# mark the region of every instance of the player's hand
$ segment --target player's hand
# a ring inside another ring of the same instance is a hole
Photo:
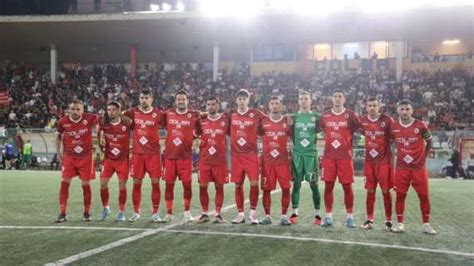
[[[57,159],[60,164],[62,164],[63,160],[63,154],[60,150],[57,155]]]
[[[120,117],[121,119],[124,123],[125,124],[128,126],[130,126],[132,123],[132,119],[129,117],[123,114],[120,114]]]
[[[203,112],[201,110],[198,114],[199,118],[204,118],[208,116],[208,112]]]

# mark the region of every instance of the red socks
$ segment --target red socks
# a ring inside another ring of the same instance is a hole
[[[392,217],[392,197],[390,192],[383,194],[383,196],[384,206],[386,218],[386,221],[391,221]]]
[[[64,214],[66,213],[67,209],[67,202],[68,200],[70,183],[69,183],[62,181],[61,183],[59,195],[59,202],[60,212]]]
[[[119,190],[119,200],[118,198],[119,204],[119,210],[120,212],[124,212],[125,211],[125,207],[127,198],[127,190],[126,188],[122,190]]]
[[[326,213],[332,213],[332,209],[334,201],[333,191],[335,183],[333,182],[325,182],[324,201],[325,205]]]
[[[367,216],[367,220],[373,221],[374,219],[374,207],[376,199],[376,195],[375,191],[373,192],[371,192],[367,191],[366,200],[366,206]]]
[[[405,207],[405,199],[407,194],[406,193],[398,192],[396,194],[396,204],[397,222],[399,223],[403,223],[404,221],[404,215],[403,215]]]
[[[343,184],[344,196],[344,201],[346,209],[346,212],[349,214],[353,213],[354,195],[352,187],[352,184]]]
[[[264,190],[263,193],[263,204],[265,215],[270,215],[271,209],[271,191],[269,190]]]
[[[183,182],[184,198],[184,211],[188,211],[190,210],[190,206],[192,197],[192,187],[191,182],[185,182],[184,184]]]
[[[224,197],[224,185],[220,184],[217,184],[215,185],[216,189],[215,204],[215,208],[216,214],[220,214],[223,205]]]
[[[199,197],[200,195],[200,201],[203,213],[204,212],[208,212],[209,210],[209,197],[208,190],[207,186],[200,186],[200,192]],[[217,200],[217,195],[216,197],[216,202]]]
[[[281,200],[282,210],[282,215],[286,215],[287,213],[288,208],[290,203],[291,193],[290,195],[290,190],[289,188],[286,188],[282,189],[282,196]]]
[[[106,186],[106,188],[100,189],[101,200],[102,202],[102,206],[105,208],[109,206],[109,190]]]
[[[251,186],[250,189],[250,193],[249,197],[250,201],[250,209],[251,209],[255,210],[257,207],[259,194],[259,190],[258,186]]]
[[[141,212],[140,208],[141,200],[141,191],[142,183],[133,183],[132,198],[132,199],[134,210],[135,213],[139,213]]]
[[[244,190],[242,185],[238,186],[236,184],[235,189],[235,201],[237,206],[238,212],[243,212],[244,210]]]
[[[167,208],[167,212],[168,214],[172,214],[173,212],[173,207],[174,193],[174,189],[175,183],[166,183],[165,194],[165,199]]]
[[[153,214],[158,213],[159,209],[161,195],[160,184],[159,182],[155,183],[152,183],[152,195],[151,193],[152,208]]]
[[[84,210],[84,213],[89,213],[91,204],[91,189],[90,185],[84,185],[82,186],[83,192]]]

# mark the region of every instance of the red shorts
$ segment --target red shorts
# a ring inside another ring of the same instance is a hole
[[[321,179],[326,182],[335,182],[337,177],[338,177],[340,184],[349,184],[354,182],[354,178],[353,176],[354,172],[353,167],[353,163],[352,159],[331,159],[323,158],[322,165],[322,174]]]
[[[235,155],[231,156],[231,164],[232,162],[231,171],[231,181],[238,184],[242,184],[245,179],[245,175],[247,175],[250,181],[258,181],[259,175],[259,164],[257,155],[236,156]]]
[[[110,179],[113,175],[115,172],[120,180],[126,180],[128,179],[129,171],[129,162],[128,158],[125,159],[121,160],[117,160],[105,159],[103,162],[100,178],[105,179]]]
[[[373,164],[365,162],[364,170],[365,176],[365,189],[376,189],[378,183],[382,190],[388,190],[393,188],[393,177],[392,168],[391,164]]]
[[[175,182],[179,175],[179,179],[183,182],[191,182],[192,180],[192,166],[193,164],[192,159],[177,160],[173,159],[165,159],[164,164],[165,167],[164,178],[163,178],[165,182]]]
[[[289,162],[285,164],[274,165],[264,164],[262,171],[261,186],[262,190],[274,190],[278,181],[281,188],[286,189],[291,187],[292,174],[291,173]]]
[[[198,167],[199,181],[199,183],[205,183],[214,182],[217,184],[225,184],[229,182],[227,164],[217,165],[200,164]]]
[[[78,176],[82,180],[91,180],[95,179],[95,164],[92,159],[92,156],[79,157],[65,156],[62,163],[62,178],[69,179]]]
[[[161,154],[132,154],[130,166],[130,174],[132,178],[139,179],[143,179],[147,172],[150,178],[159,178],[162,176],[161,169]]]
[[[427,193],[429,192],[429,188],[428,173],[426,169],[403,169],[397,168],[395,172],[395,176],[394,185],[395,191],[405,193],[408,191],[410,184],[414,187],[417,192]]]

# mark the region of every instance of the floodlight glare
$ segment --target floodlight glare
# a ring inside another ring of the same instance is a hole
[[[159,10],[160,8],[158,4],[150,4],[150,10],[154,12],[160,11]]]

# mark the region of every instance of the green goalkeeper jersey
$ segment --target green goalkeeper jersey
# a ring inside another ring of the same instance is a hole
[[[293,141],[294,145],[293,154],[298,155],[308,156],[312,156],[317,157],[317,148],[316,143],[317,137],[317,133],[319,130],[319,125],[320,115],[318,112],[314,112],[304,113],[298,112],[292,116],[293,120]]]

